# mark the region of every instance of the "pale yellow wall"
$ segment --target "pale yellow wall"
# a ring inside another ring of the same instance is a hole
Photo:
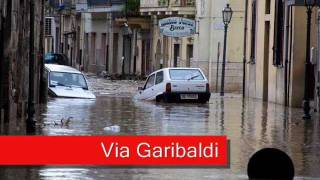
[[[222,18],[222,11],[226,6],[227,2],[234,11],[233,17],[229,25],[228,32],[227,47],[225,88],[227,92],[240,92],[242,88],[242,70],[243,52],[244,16],[245,0],[208,0],[200,1],[197,1],[197,12],[196,19],[199,23],[199,34],[195,34],[194,45],[194,60],[196,61],[193,65],[202,69],[208,78],[213,91],[217,91],[215,87],[218,79],[219,82],[221,78],[221,65],[223,58],[224,32],[224,26]],[[217,61],[220,65],[219,70],[219,77],[217,80]],[[220,44],[220,48],[218,52],[219,42]],[[220,81],[218,87],[220,90]],[[220,55],[218,60],[218,53]]]
[[[258,6],[256,43],[256,64],[251,64],[247,65],[247,90],[246,92],[249,97],[263,99],[264,83],[263,75],[265,66],[264,59],[264,52],[269,49],[268,70],[268,83],[266,88],[268,89],[268,101],[280,104],[284,104],[284,100],[285,94],[284,89],[285,85],[284,82],[285,74],[284,67],[279,66],[277,67],[273,65],[274,26],[275,0],[271,0],[271,10],[270,15],[265,15],[265,1],[261,1],[259,0],[257,6]],[[292,61],[290,95],[290,104],[295,107],[300,107],[302,103],[304,91],[304,70],[306,47],[306,7],[293,7],[293,14],[294,18],[292,28],[293,26],[293,34],[292,55],[291,53]],[[247,53],[247,60],[250,60],[251,38],[251,15],[252,11],[251,8],[252,0],[249,0],[248,22]],[[270,33],[269,48],[265,47],[265,22],[270,20]],[[316,14],[314,10],[312,22],[313,25],[312,30],[312,42],[313,46],[316,46]],[[285,55],[285,47],[282,54]],[[286,39],[284,37],[284,44],[286,43]]]
[[[229,26],[228,41],[228,60],[231,62],[242,62],[243,60],[243,48],[244,20],[244,15],[245,1],[243,0],[229,0],[230,5],[232,8],[234,12],[232,20]]]

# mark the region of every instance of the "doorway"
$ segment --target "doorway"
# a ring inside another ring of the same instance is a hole
[[[155,58],[156,60],[155,68],[156,68],[155,70],[161,69],[163,66],[163,62],[161,62],[162,60],[161,45],[161,43],[159,39],[157,43]]]
[[[263,70],[263,101],[268,101],[268,84],[269,66],[269,56],[270,50],[269,52],[270,40],[270,21],[266,21],[265,24],[265,28],[264,45],[264,53]]]
[[[114,33],[113,38],[113,50],[112,55],[113,53],[112,66],[112,70],[113,68],[112,72],[115,74],[119,73],[118,72],[118,43],[119,35],[118,33]]]
[[[178,59],[180,55],[180,44],[174,44],[174,62],[173,66],[176,67],[178,67]]]
[[[190,67],[191,66],[191,62],[193,58],[193,45],[192,44],[188,44],[187,47],[187,56],[186,67]]]

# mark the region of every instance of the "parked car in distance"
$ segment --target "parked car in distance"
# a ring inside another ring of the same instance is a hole
[[[205,103],[209,101],[211,95],[208,81],[201,69],[197,68],[165,68],[152,73],[148,77],[144,86],[145,87],[139,87],[138,92],[134,99],[143,100],[152,100],[168,102],[180,101],[185,102],[195,102]]]
[[[53,53],[48,53],[46,54],[45,55],[45,64],[53,64],[64,65],[68,65],[68,58],[65,54]]]
[[[48,87],[49,95],[54,97],[75,98],[94,99],[96,98],[94,94],[90,91],[85,76],[79,71],[71,67],[62,65],[46,64],[45,66],[45,70],[46,76],[48,79]]]

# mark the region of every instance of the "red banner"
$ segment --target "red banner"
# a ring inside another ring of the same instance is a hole
[[[179,166],[204,166],[225,167],[229,167],[228,144],[228,139],[224,136],[71,136],[0,136],[0,165],[44,165],[79,166],[166,166],[170,167]]]

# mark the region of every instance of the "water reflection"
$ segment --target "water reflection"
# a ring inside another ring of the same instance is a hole
[[[182,179],[247,179],[246,172],[246,167],[250,156],[259,149],[266,147],[278,148],[288,153],[292,158],[296,167],[297,179],[313,179],[320,176],[320,150],[320,140],[319,122],[315,120],[307,122],[301,119],[302,111],[298,109],[289,109],[273,104],[269,104],[256,100],[244,100],[240,97],[213,97],[209,104],[158,104],[150,102],[135,101],[126,97],[99,97],[93,101],[89,100],[51,99],[47,107],[43,109],[41,120],[46,126],[39,129],[38,134],[45,135],[109,135],[113,133],[103,131],[104,126],[120,125],[120,132],[114,135],[227,135],[231,141],[231,169],[122,169],[90,168],[54,168],[44,167],[32,169],[40,176],[33,179]],[[71,117],[75,117],[68,127],[54,124],[59,122],[61,118]]]
[[[78,99],[70,99],[59,98],[55,99],[50,99],[47,105],[43,110],[39,124],[43,126],[40,128],[38,134],[45,135],[84,135],[92,133],[92,132],[89,126],[90,122],[91,107],[95,105],[95,100]],[[61,120],[64,121],[68,119],[70,117],[71,121],[66,127]]]

